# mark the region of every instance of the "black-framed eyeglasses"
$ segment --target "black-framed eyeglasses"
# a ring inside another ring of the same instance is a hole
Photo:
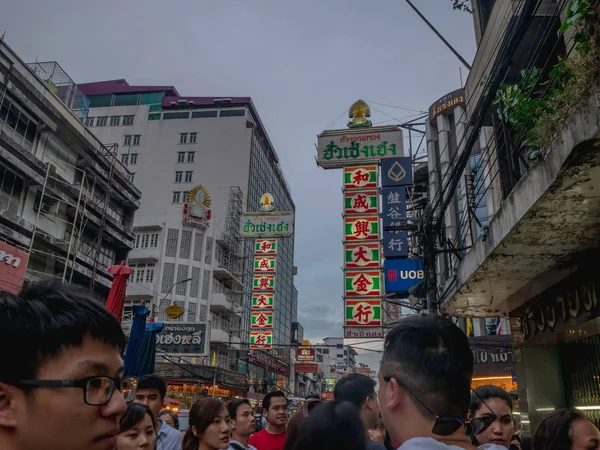
[[[132,401],[137,390],[138,382],[137,377],[115,378],[104,376],[95,376],[74,380],[24,380],[17,382],[18,385],[37,388],[41,387],[54,388],[70,388],[74,387],[83,389],[85,403],[91,406],[100,406],[109,402],[117,386],[119,386],[120,392],[123,396],[126,402]]]
[[[496,419],[496,415],[487,416],[479,418],[475,418],[467,421],[463,418],[449,416],[439,415],[435,413],[429,408],[402,382],[395,377],[389,376],[384,376],[383,379],[386,383],[391,381],[392,378],[410,394],[429,414],[435,418],[435,422],[432,429],[432,433],[439,436],[447,436],[451,435],[464,426],[466,429],[466,435],[473,436],[479,434],[489,427]]]

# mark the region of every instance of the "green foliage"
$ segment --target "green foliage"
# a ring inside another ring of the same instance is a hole
[[[465,11],[469,13],[472,13],[471,2],[470,0],[453,0],[453,9]]]
[[[563,35],[569,30],[574,29],[573,38],[575,45],[576,52],[587,54],[592,48],[592,40],[590,34],[590,30],[589,23],[586,23],[586,19],[588,19],[592,4],[591,4],[590,0],[576,0],[568,2],[566,18],[558,32],[559,36]],[[598,3],[597,0],[592,3]]]

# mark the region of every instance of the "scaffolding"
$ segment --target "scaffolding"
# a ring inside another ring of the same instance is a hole
[[[62,68],[56,61],[50,61],[46,62],[37,62],[26,64],[48,87],[81,121],[88,117],[90,101],[88,97],[79,89],[77,85]]]
[[[241,190],[238,186],[230,186],[227,214],[225,220],[225,228],[223,236],[224,245],[223,248],[223,267],[235,276],[241,275],[243,269],[242,265],[243,251],[241,248],[242,243],[240,231],[240,221],[243,210],[243,194]]]

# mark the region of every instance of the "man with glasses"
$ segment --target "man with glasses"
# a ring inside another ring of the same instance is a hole
[[[435,316],[414,315],[402,319],[396,327],[388,333],[384,346],[384,351],[379,371],[379,400],[383,421],[392,439],[401,444],[399,450],[475,449],[468,437],[482,431],[490,423],[480,420],[465,421],[470,401],[470,386],[473,373],[473,359],[466,335],[449,320]],[[502,450],[501,446],[492,445],[484,448]]]
[[[135,378],[123,379],[123,363],[121,355],[125,342],[125,337],[117,320],[86,290],[80,287],[52,282],[40,282],[17,296],[4,292],[0,293],[0,450],[112,450],[116,443],[116,436],[119,432],[119,418],[126,410],[126,402],[133,399],[137,382]]]
[[[338,401],[347,401],[353,404],[359,411],[362,423],[365,430],[365,435],[368,436],[368,431],[374,428],[378,425],[379,417],[379,407],[377,398],[377,394],[375,390],[376,382],[369,377],[358,373],[354,373],[341,378],[336,384],[334,388],[334,399]],[[383,446],[378,443],[368,439],[367,444],[367,450],[386,450]]]

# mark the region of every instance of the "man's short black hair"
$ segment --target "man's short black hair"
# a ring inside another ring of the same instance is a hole
[[[271,403],[271,399],[273,398],[277,398],[281,397],[285,399],[289,403],[283,391],[273,391],[273,392],[267,393],[262,401],[263,409],[268,411]]]
[[[356,373],[352,373],[340,379],[336,384],[334,388],[334,399],[337,401],[347,401],[360,408],[364,403],[367,398],[374,397],[376,382],[366,375]]]
[[[236,420],[237,416],[237,412],[240,406],[244,404],[250,406],[252,406],[251,405],[248,399],[237,399],[230,401],[227,405],[228,412],[231,420]]]
[[[402,319],[397,326],[388,333],[385,341],[381,367],[382,377],[389,376],[397,379],[404,384],[435,414],[464,418],[468,411],[470,400],[470,388],[473,371],[473,356],[465,333],[450,321],[438,316],[413,315]],[[414,403],[426,414],[425,410],[415,401]]]
[[[148,389],[157,389],[162,401],[166,395],[167,385],[164,379],[157,375],[151,374],[149,375],[145,375],[140,378],[138,385],[137,390]]]
[[[50,359],[57,356],[66,349],[73,346],[80,346],[87,336],[115,346],[121,353],[125,345],[125,337],[118,321],[91,292],[81,286],[64,284],[56,281],[41,281],[22,291],[19,296],[4,292],[0,292],[0,359],[5,362],[0,365],[0,380],[8,383],[37,378],[40,367]]]

